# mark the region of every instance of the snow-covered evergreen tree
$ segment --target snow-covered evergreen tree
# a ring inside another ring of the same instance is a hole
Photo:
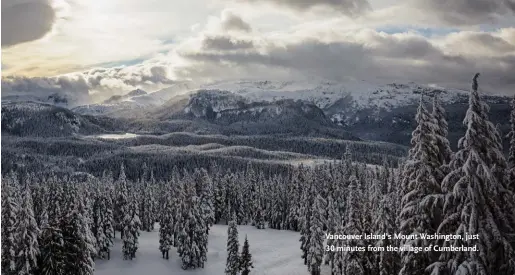
[[[28,185],[26,185],[22,195],[20,208],[17,212],[17,219],[15,225],[16,258],[16,265],[14,274],[26,275],[30,275],[35,273],[37,269],[37,258],[40,252],[39,249],[38,238],[40,231],[34,216],[32,198],[30,189]]]
[[[224,211],[226,210],[227,206],[226,207],[227,193],[226,188],[228,187],[229,183],[228,174],[227,174],[222,177],[220,176],[222,175],[216,175],[214,178],[217,180],[212,184],[214,184],[215,190],[215,197],[214,202],[215,216],[214,223],[218,223],[221,219],[228,219],[228,217],[224,217]]]
[[[502,145],[495,127],[488,119],[487,113],[488,107],[479,99],[477,79],[478,73],[473,80],[473,89],[470,95],[469,107],[464,120],[464,124],[467,128],[465,136],[459,140],[458,151],[450,164],[451,171],[442,182],[442,187],[445,192],[444,218],[438,230],[443,234],[455,234],[463,236],[467,234],[478,234],[479,240],[452,240],[445,242],[443,246],[465,247],[476,246],[477,251],[462,251],[442,252],[440,259],[428,268],[434,274],[458,274],[462,275],[477,274],[481,275],[494,274],[504,275],[515,274],[515,250],[509,243],[514,233],[509,220],[514,208],[512,195],[502,183],[498,174],[498,169],[503,167],[504,157],[501,149]]]
[[[132,195],[128,203],[127,207],[127,211],[125,212],[125,216],[122,222],[123,226],[122,240],[123,242],[122,249],[123,255],[125,260],[129,259],[131,260],[135,258],[138,247],[139,242],[138,241],[140,233],[141,225],[137,203],[135,196],[136,195]]]
[[[110,248],[113,243],[113,236],[112,215],[111,204],[108,190],[103,190],[101,191],[99,186],[97,186],[96,194],[94,200],[92,208],[93,208],[93,223],[92,232],[96,241],[95,246],[97,251],[96,254],[98,257],[102,259],[106,257],[110,259]]]
[[[207,259],[207,251],[208,237],[207,224],[204,218],[204,213],[202,212],[201,201],[196,195],[195,186],[191,183],[185,185],[185,200],[183,206],[183,216],[181,221],[182,227],[179,237],[178,253],[182,261],[182,268],[185,269],[204,267],[204,263]]]
[[[333,255],[329,257],[331,260],[330,265],[331,263],[331,275],[343,275],[344,273],[345,267],[344,256],[344,252],[338,251],[330,251],[327,253],[332,253]],[[330,245],[326,246],[330,248],[332,247],[330,246],[339,247],[343,247],[345,244],[343,240],[339,239],[331,243],[331,246]],[[340,232],[344,232],[344,227],[342,222],[340,222],[340,224],[335,228],[337,229],[333,232],[339,233]]]
[[[447,165],[450,161],[453,153],[451,149],[450,144],[447,138],[448,132],[448,125],[447,121],[445,117],[445,111],[440,102],[438,95],[433,96],[433,102],[432,117],[434,120],[435,127],[434,129],[435,141],[438,153],[438,163],[441,165]]]
[[[325,213],[326,203],[320,194],[318,194],[312,207],[311,221],[310,226],[310,235],[311,233],[307,257],[308,269],[312,275],[320,275],[322,262],[324,253],[324,239],[325,235],[323,229],[325,223],[326,225],[325,217]]]
[[[438,149],[435,145],[437,142],[435,131],[436,127],[433,120],[427,112],[421,99],[419,107],[417,111],[416,120],[418,124],[412,135],[412,147],[409,152],[409,156],[405,169],[406,173],[403,178],[402,183],[403,194],[402,201],[402,209],[399,218],[400,231],[406,235],[425,233],[431,234],[435,233],[441,218],[441,191],[439,181],[443,174],[440,169],[440,163],[438,159]],[[424,272],[425,268],[433,262],[438,255],[435,253],[414,253],[410,251],[404,251],[402,254],[402,267],[398,275],[420,274]],[[402,245],[417,247],[427,247],[432,244],[430,240],[418,238],[403,241]]]
[[[127,215],[128,207],[128,196],[127,181],[125,173],[125,169],[123,163],[121,164],[120,172],[119,177],[115,184],[115,191],[114,214],[114,218],[115,230],[121,231],[121,238],[123,238],[123,221]]]
[[[250,251],[250,248],[247,236],[245,236],[245,239],[244,243],[240,257],[239,267],[241,272],[241,275],[249,275],[252,268],[254,268]]]
[[[301,186],[305,181],[302,177],[303,170],[301,166],[299,169],[295,169],[293,174],[292,179],[289,183],[288,188],[288,196],[287,194],[288,200],[288,211],[286,219],[286,228],[295,231],[299,231],[301,227],[300,221],[302,213],[301,212],[301,198],[302,192]]]
[[[254,224],[257,229],[264,229],[265,227],[264,212],[263,210],[260,202],[258,202],[257,208],[255,211]]]
[[[41,229],[42,231],[40,242],[40,255],[38,263],[38,270],[37,274],[46,275],[62,274],[65,267],[66,258],[66,254],[63,235],[60,227],[61,223],[61,211],[59,205],[59,201],[55,200],[49,201],[51,210],[52,209],[47,226]]]
[[[304,259],[304,264],[309,266],[308,255],[310,247],[311,237],[311,225],[313,201],[313,194],[316,194],[316,189],[314,184],[311,179],[304,185],[302,196],[302,200],[304,203],[300,210],[302,214],[301,215],[300,220],[301,226],[300,230],[301,238],[300,238],[302,254],[301,253],[301,258]]]
[[[16,184],[9,177],[3,177],[2,182],[2,188],[1,213],[2,217],[1,232],[1,269],[4,274],[13,274],[16,267],[16,228],[18,207],[17,201],[20,199],[15,196],[17,195],[14,191],[13,183]]]
[[[61,228],[63,236],[65,256],[66,258],[63,270],[63,274],[93,275],[94,271],[94,267],[93,256],[95,252],[94,241],[90,239],[89,226],[85,217],[86,213],[86,209],[82,200],[77,193],[77,186],[68,186],[66,192],[68,197],[71,199],[67,205],[67,210],[62,222]]]
[[[347,205],[345,224],[343,232],[349,235],[362,235],[365,231],[363,225],[363,219],[361,211],[361,207],[363,204],[363,195],[356,176],[352,175],[349,181]],[[371,266],[371,262],[368,262],[368,258],[364,257],[365,253],[353,249],[353,250],[344,252],[342,261],[343,263],[344,274],[362,275],[367,274],[367,268]],[[349,247],[366,247],[363,239],[347,239],[342,241],[343,245]]]
[[[515,95],[512,101],[512,109],[510,117],[511,127],[510,131],[508,135],[509,140],[510,144],[508,158],[508,169],[509,167],[508,176],[508,184],[512,192],[515,192]]]
[[[327,199],[327,210],[328,214],[326,224],[327,222],[327,231],[332,234],[336,234],[337,231],[342,222],[341,215],[338,211],[338,208],[333,199],[331,193]],[[332,269],[334,262],[334,257],[336,256],[336,252],[330,251],[326,251],[325,260],[325,264],[330,264]],[[336,245],[337,241],[336,239],[328,239],[326,245],[326,246],[330,247]]]
[[[150,232],[154,229],[154,224],[156,219],[154,216],[156,204],[153,192],[153,188],[148,181],[144,181],[143,186],[143,194],[141,204],[141,209],[140,214],[141,216],[142,230]]]
[[[239,246],[238,230],[237,229],[236,220],[237,218],[235,214],[233,214],[233,218],[229,223],[228,231],[227,250],[227,257],[225,273],[227,275],[238,275],[240,269]]]
[[[162,254],[163,258],[169,260],[169,251],[174,242],[174,201],[171,192],[170,188],[167,188],[166,193],[167,198],[164,204],[164,208],[162,209],[163,213],[160,223],[159,234],[159,248]]]
[[[392,237],[396,232],[396,228],[394,212],[395,212],[392,207],[395,193],[389,193],[383,195],[381,198],[381,202],[375,218],[374,227],[377,235],[386,234],[390,234]],[[399,264],[398,253],[390,252],[385,250],[378,253],[378,265],[377,269],[379,275],[397,275],[399,270]],[[377,240],[375,246],[385,248],[389,246],[397,246],[394,240],[387,238]]]
[[[214,196],[213,183],[210,177],[205,169],[200,169],[198,173],[198,179],[196,179],[197,183],[197,196],[199,197],[201,210],[203,219],[205,221],[207,230],[214,224],[215,219]]]

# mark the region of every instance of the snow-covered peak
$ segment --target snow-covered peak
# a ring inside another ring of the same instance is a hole
[[[273,81],[265,80],[261,81],[249,80],[240,81],[220,82],[204,85],[201,88],[208,90],[214,90],[229,91],[252,101],[273,101],[283,99],[297,99],[311,102],[324,109],[343,99],[351,100],[355,108],[361,109],[372,107],[372,108],[389,109],[396,106],[400,106],[410,104],[419,100],[422,93],[427,94],[439,93],[444,102],[452,103],[462,97],[468,95],[466,91],[451,89],[441,89],[433,87],[429,85],[421,85],[413,83],[406,83],[379,84],[363,81],[348,81],[344,82],[324,81],[314,81],[308,80],[302,81]]]

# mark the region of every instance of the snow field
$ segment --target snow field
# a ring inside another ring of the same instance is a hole
[[[116,234],[115,244],[111,252],[111,260],[96,260],[95,274],[100,275],[178,275],[187,274],[191,275],[210,274],[224,274],[226,261],[227,225],[214,225],[210,228],[207,261],[204,268],[188,270],[181,269],[181,261],[174,247],[170,251],[170,260],[163,259],[159,250],[159,231],[158,227],[152,232],[141,232],[139,240],[139,247],[134,260],[123,260],[121,248],[120,232]],[[240,251],[247,233],[250,246],[250,250],[255,268],[250,272],[254,275],[296,275],[309,274],[300,257],[301,253],[299,239],[301,234],[292,231],[268,229],[258,229],[252,226],[239,225],[238,229],[240,246]]]

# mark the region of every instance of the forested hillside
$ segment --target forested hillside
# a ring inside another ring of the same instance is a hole
[[[304,262],[306,274],[373,274],[396,275],[427,274],[482,274],[511,275],[515,273],[515,120],[515,97],[512,104],[510,133],[503,133],[488,119],[488,108],[479,95],[476,74],[463,122],[466,131],[454,151],[448,139],[447,113],[438,96],[430,96],[431,104],[421,95],[415,118],[417,125],[411,136],[411,147],[407,153],[402,146],[351,140],[338,140],[316,137],[203,135],[187,133],[175,133],[164,135],[75,135],[49,138],[10,136],[3,142],[2,167],[2,274],[104,274],[111,270],[110,263],[131,262],[136,266],[154,261],[165,261],[168,270],[192,270],[232,274],[264,274],[271,269],[278,273],[300,273],[299,265]],[[250,226],[274,238],[280,230],[299,235],[297,247],[283,248],[284,261],[292,262],[291,254],[299,259],[297,267],[274,263],[274,257],[262,253],[265,240],[246,238],[240,251],[239,229],[251,232]],[[227,244],[220,248],[220,226],[227,226]],[[507,159],[503,152],[502,141],[507,137],[511,146]],[[342,235],[367,237],[337,237]]]

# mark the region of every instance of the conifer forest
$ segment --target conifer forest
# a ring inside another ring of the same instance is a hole
[[[7,275],[77,275],[114,274],[118,265],[124,274],[140,274],[130,270],[146,263],[148,274],[160,274],[152,268],[164,268],[171,274],[222,274],[233,275],[264,274],[361,275],[515,275],[515,96],[504,128],[491,120],[489,103],[481,93],[478,73],[473,79],[464,110],[458,114],[462,129],[458,138],[450,138],[449,114],[439,93],[417,93],[409,144],[402,145],[348,138],[339,129],[315,128],[316,134],[288,138],[283,135],[255,135],[249,132],[243,135],[193,133],[163,137],[149,135],[123,139],[90,139],[73,136],[18,135],[3,126],[17,117],[38,121],[32,115],[47,107],[20,114],[9,112],[13,107],[2,106],[1,261],[1,273]],[[81,119],[80,128],[97,129],[84,121],[107,128],[117,126],[111,120],[77,115]],[[277,253],[273,245],[287,239],[294,240]],[[292,256],[287,265],[273,262],[286,256]],[[52,126],[49,113],[37,117]],[[125,127],[135,127],[138,122],[119,121]],[[420,236],[447,236],[443,238],[420,238]],[[36,122],[29,131],[40,131]],[[430,251],[417,250],[434,246]],[[399,251],[380,250],[388,247]],[[336,237],[340,235],[368,237]]]

